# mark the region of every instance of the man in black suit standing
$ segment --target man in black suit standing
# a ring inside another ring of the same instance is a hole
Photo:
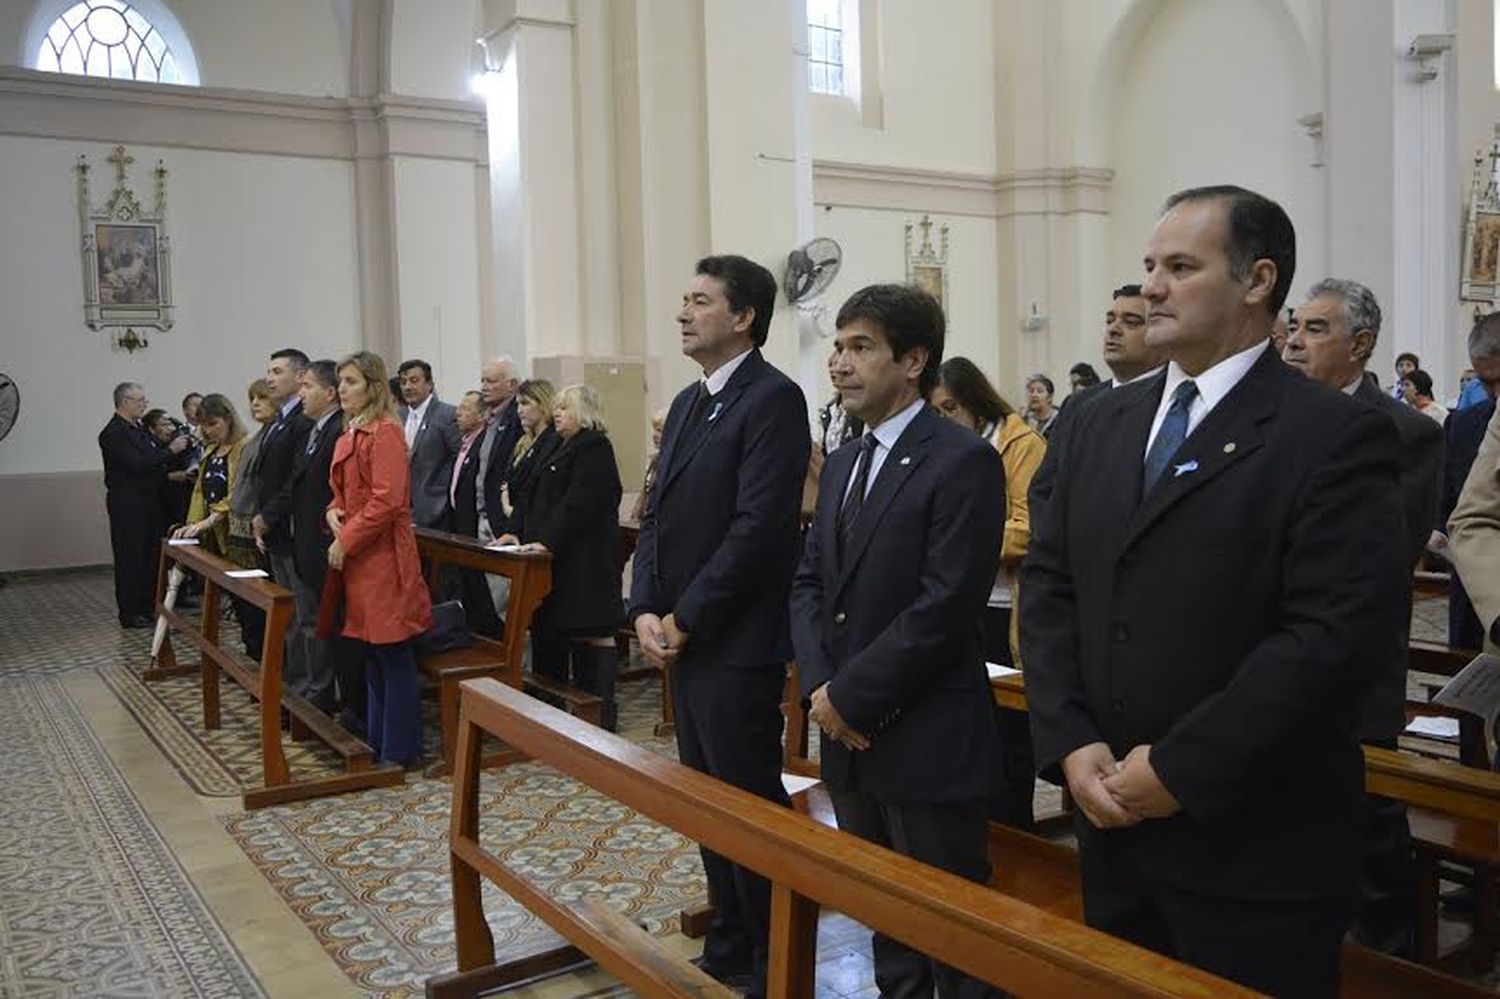
[[[1076,803],[1086,920],[1091,925],[1276,996],[1334,996],[1338,992],[1340,943],[1355,911],[1362,835],[1363,765],[1356,727],[1363,694],[1390,655],[1391,635],[1409,580],[1396,468],[1397,434],[1388,416],[1292,371],[1269,346],[1270,328],[1293,280],[1296,235],[1281,206],[1253,192],[1229,186],[1189,190],[1171,197],[1147,244],[1143,290],[1151,305],[1148,339],[1171,359],[1164,373],[1116,390],[1081,410],[1058,464],[1051,499],[1036,518],[1021,587],[1020,624],[1037,761],[1042,775],[1067,784]]]
[[[263,431],[255,459],[257,464],[256,513],[251,523],[258,545],[268,554],[273,580],[295,594],[301,586],[296,568],[291,533],[292,492],[291,481],[295,459],[305,446],[313,422],[303,414],[300,395],[301,379],[309,364],[306,354],[296,348],[284,348],[270,356],[266,378],[277,413],[276,419]],[[285,676],[290,677],[307,675],[307,647],[294,628],[286,635]]]
[[[481,542],[490,543],[503,533],[504,517],[501,493],[510,472],[512,451],[523,433],[519,418],[515,396],[520,382],[514,363],[509,357],[501,356],[486,363],[481,370],[481,394],[485,407],[485,428],[474,447],[478,449],[474,502],[476,535]],[[497,619],[504,614],[509,590],[508,580],[504,576],[486,575],[485,579]]]
[[[1383,392],[1366,368],[1381,329],[1381,310],[1371,290],[1354,281],[1327,278],[1315,284],[1290,320],[1282,358],[1294,369],[1387,415],[1397,428],[1400,451],[1395,455],[1399,467],[1404,519],[1403,543],[1408,571],[1414,571],[1427,546],[1438,500],[1443,462],[1443,431],[1435,422]],[[1355,938],[1365,945],[1392,954],[1411,955],[1416,883],[1405,804],[1380,795],[1366,795],[1360,909],[1354,925]],[[1393,749],[1406,724],[1405,703],[1412,593],[1408,586],[1403,608],[1390,623],[1391,648],[1362,704],[1359,732],[1362,743]]]
[[[178,435],[167,446],[160,446],[139,423],[149,405],[142,385],[124,381],[113,388],[114,414],[97,437],[103,459],[107,514],[109,518],[118,619],[123,628],[152,628],[160,544],[166,525],[161,522],[160,497],[169,463],[192,443],[189,437]]]
[[[442,529],[449,520],[449,489],[452,479],[453,464],[460,445],[460,434],[455,421],[455,407],[436,398],[430,365],[422,359],[404,361],[398,369],[403,404],[400,415],[404,428],[409,454],[412,518],[416,526]]]
[[[761,356],[774,308],[776,281],[766,269],[743,257],[728,255],[701,259],[678,316],[683,352],[703,368],[704,378],[678,393],[666,418],[656,480],[643,515],[635,555],[629,611],[644,653],[656,663],[675,669],[674,698],[679,755],[682,763],[774,802],[790,804],[781,781],[781,698],[790,650],[786,601],[799,547],[799,508],[809,451],[806,403],[799,387]],[[770,901],[768,881],[704,849],[702,855],[715,917],[704,944],[703,967],[713,976],[764,995]]]
[[[290,512],[293,558],[296,574],[294,634],[301,645],[306,671],[295,675],[287,671],[287,687],[331,715],[336,704],[335,683],[338,661],[334,647],[338,639],[319,640],[316,635],[321,595],[328,567],[327,550],[333,539],[326,521],[326,510],[333,497],[329,477],[333,453],[343,426],[337,388],[336,364],[330,360],[312,361],[300,377],[303,414],[312,423],[305,445],[295,454],[289,484],[291,492]],[[358,718],[363,719],[363,678],[361,673]],[[349,677],[340,677],[344,691],[347,705]]]
[[[1445,461],[1443,485],[1432,541],[1435,552],[1448,559],[1448,524],[1495,411],[1497,391],[1500,387],[1500,313],[1491,313],[1477,320],[1467,340],[1470,364],[1485,391],[1485,400],[1468,408],[1452,410],[1444,423]],[[1452,575],[1449,603],[1448,644],[1456,648],[1478,650],[1484,643],[1484,631],[1459,574],[1456,570]]]
[[[821,475],[817,510],[793,584],[792,632],[804,697],[822,732],[821,771],[842,830],[978,882],[987,882],[986,805],[1000,759],[997,726],[982,650],[981,619],[997,571],[1005,509],[1004,464],[987,441],[949,421],[926,404],[942,360],[945,324],[940,305],[912,286],[874,285],[856,292],[839,310],[831,373],[845,409],[868,429],[829,457]],[[884,996],[980,996],[994,990],[879,933],[873,939],[875,977]]]
[[[455,408],[455,422],[461,436],[450,479],[448,495],[451,517],[446,529],[470,537],[478,537],[478,519],[476,496],[483,434],[486,428],[485,406],[482,393],[471,391],[463,395]],[[464,605],[467,622],[471,630],[487,636],[497,636],[501,633],[500,622],[483,573],[463,568],[458,574],[460,597]]]

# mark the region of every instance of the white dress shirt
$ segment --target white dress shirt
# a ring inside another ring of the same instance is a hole
[[[866,432],[867,436],[872,434],[877,444],[871,456],[871,467],[866,481],[865,498],[869,495],[886,458],[897,441],[910,423],[926,405],[926,400],[920,396],[905,408]],[[856,466],[852,471],[843,496],[846,501],[859,471]]]
[[[409,451],[414,444],[415,438],[422,424],[433,397],[431,392],[422,403],[415,407],[409,408],[405,424],[405,438]]]
[[[1201,422],[1249,371],[1264,352],[1271,349],[1266,342],[1258,342],[1254,346],[1224,359],[1195,377],[1189,376],[1174,360],[1168,364],[1165,385],[1142,455],[1143,461],[1160,429],[1173,400],[1175,390],[1183,382],[1191,379],[1197,385],[1197,393],[1189,407],[1188,423],[1186,436],[1190,436]]]
[[[705,377],[703,381],[710,396],[714,396],[723,390],[729,380],[748,355],[754,350],[753,346],[728,360],[711,375]]]
[[[1151,369],[1122,382],[1113,377],[1106,382],[1107,389],[1112,389],[1121,387],[1148,379],[1154,376],[1163,369],[1164,365],[1159,365]]]

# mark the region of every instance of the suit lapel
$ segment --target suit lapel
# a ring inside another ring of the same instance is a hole
[[[884,460],[867,495],[854,527],[847,550],[843,552],[835,594],[848,582],[854,568],[875,534],[880,522],[896,495],[926,456],[921,447],[932,434],[932,420],[944,418],[925,406],[904,430]],[[837,503],[842,506],[843,496],[841,488]],[[840,484],[847,485],[847,474]]]
[[[724,420],[725,415],[760,373],[760,355],[758,350],[752,350],[751,354],[742,361],[723,389],[707,401],[705,413],[699,426],[683,426],[674,443],[671,454],[666,456],[670,463],[666,466],[666,476],[662,484],[663,491],[669,488],[675,479],[693,460]]]
[[[1268,351],[1187,438],[1156,484],[1142,500],[1130,521],[1124,543],[1127,547],[1184,497],[1205,486],[1235,464],[1261,448],[1264,443],[1264,423],[1274,417],[1278,393],[1271,379],[1270,364],[1281,365],[1281,361]]]

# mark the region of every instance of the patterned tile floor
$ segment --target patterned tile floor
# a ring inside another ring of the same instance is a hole
[[[111,850],[129,842],[134,864],[156,863],[156,883],[170,883],[171,867],[144,847],[158,831],[212,915],[179,906],[200,922],[202,952],[184,958],[167,947],[138,949],[134,977],[112,978],[111,990],[138,995],[224,995],[319,996],[400,994],[411,987],[410,978],[385,983],[374,973],[362,978],[331,960],[327,935],[313,930],[316,903],[297,900],[343,862],[338,888],[355,922],[376,923],[438,887],[426,867],[417,864],[404,880],[370,856],[365,868],[347,863],[362,847],[351,843],[343,855],[327,846],[342,833],[337,813],[354,822],[385,811],[395,830],[410,840],[412,814],[445,812],[444,784],[418,781],[407,786],[411,806],[392,811],[387,791],[350,797],[243,816],[233,800],[197,796],[143,734],[140,724],[101,681],[96,669],[140,664],[146,660],[150,632],[122,632],[115,624],[109,575],[99,571],[11,577],[0,591],[0,697],[39,700],[46,707],[0,719],[0,742],[7,761],[27,759],[13,750],[24,743],[42,745],[36,733],[20,734],[17,718],[52,716],[42,732],[71,734],[71,750],[50,755],[91,776],[85,783],[109,790],[109,771],[117,764],[130,786],[104,796],[126,816],[119,826],[83,821],[99,801],[70,804],[68,832],[45,857],[33,850],[28,871],[99,870]],[[818,994],[822,996],[874,996],[866,930],[847,918],[831,913],[820,926]],[[56,898],[45,907],[5,892],[14,869],[0,867],[0,995],[69,994],[67,989],[18,988],[11,954],[24,952],[16,926],[60,916]],[[13,854],[37,809],[47,807],[48,788],[28,785],[26,792],[0,796],[0,854]],[[595,969],[567,975],[511,993],[530,999],[625,994],[609,976]],[[76,922],[88,935],[56,935],[51,950],[79,968],[98,968],[110,936],[97,931],[99,915]],[[647,685],[629,685],[621,724],[644,736],[657,711],[656,693]],[[1419,603],[1413,621],[1413,637],[1441,640],[1446,624],[1441,601]],[[386,927],[412,953],[426,944],[435,924],[395,920]],[[207,952],[228,971],[193,976],[192,986],[164,985]],[[605,832],[589,827],[562,851],[596,852],[602,839],[621,835],[618,823]],[[139,932],[141,911],[117,908],[111,913]],[[666,941],[683,953],[694,953],[697,944],[674,934]],[[561,881],[603,878],[571,869],[555,873]],[[242,954],[253,978],[234,972],[234,947]],[[234,946],[220,950],[215,918]],[[642,913],[649,925],[661,926],[662,913]],[[0,775],[8,791],[17,785],[8,771]],[[135,802],[140,821],[133,827],[129,806]],[[66,789],[66,777],[49,782]]]

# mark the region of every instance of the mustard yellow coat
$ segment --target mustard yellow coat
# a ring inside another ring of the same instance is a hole
[[[1016,571],[1027,552],[1030,534],[1028,492],[1032,478],[1042,462],[1046,449],[1046,441],[1029,426],[1019,414],[1012,413],[1003,420],[991,437],[991,442],[1001,456],[1006,478],[1006,515],[1001,554],[1001,565],[1010,574],[1012,603],[1009,639],[1013,661],[1018,668],[1022,665],[1019,650],[1019,605],[1018,594],[1019,576]]]

